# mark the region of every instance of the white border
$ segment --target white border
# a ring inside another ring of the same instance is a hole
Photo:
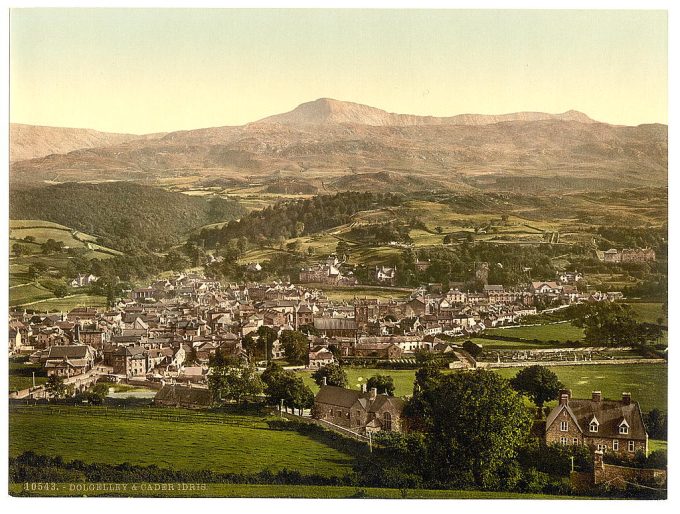
[[[67,511],[73,513],[97,511],[103,513],[118,512],[122,509],[157,510],[170,513],[183,512],[189,509],[211,510],[258,511],[266,509],[288,512],[306,512],[343,513],[350,509],[388,509],[398,512],[406,512],[416,508],[425,508],[432,511],[461,509],[465,512],[486,512],[501,509],[507,512],[525,512],[534,509],[549,509],[553,512],[571,512],[576,509],[615,510],[620,514],[650,509],[663,512],[678,509],[678,462],[676,413],[674,409],[669,415],[673,442],[669,448],[670,473],[669,478],[669,500],[661,502],[619,501],[548,501],[524,500],[520,501],[482,500],[471,501],[457,500],[400,501],[378,500],[356,502],[333,500],[170,499],[165,500],[139,499],[89,499],[45,498],[41,499],[13,498],[5,495],[1,501],[7,512]],[[680,11],[672,0],[639,0],[505,1],[478,0],[474,1],[393,0],[388,2],[371,0],[331,0],[324,2],[297,1],[277,2],[259,0],[222,2],[206,1],[138,0],[117,2],[105,1],[21,1],[3,2],[3,7],[154,7],[214,8],[218,7],[371,8],[411,9],[415,8],[500,9],[656,9],[669,11],[669,168],[669,222],[670,232],[669,263],[675,263],[678,255],[675,233],[680,213],[673,200],[677,198],[678,180],[674,175],[677,170],[677,132],[670,120],[678,119],[678,105],[675,97],[670,92],[678,91],[677,68],[677,49],[679,25],[677,21]],[[3,103],[0,111],[4,122],[1,127],[3,174],[3,196],[7,200],[8,154],[8,80],[2,82]],[[0,304],[0,313],[7,312],[8,239],[6,231],[0,241],[3,253],[0,262],[4,290]],[[7,425],[4,421],[0,429],[3,441],[0,456],[0,487],[5,488],[7,483]],[[678,313],[678,300],[671,292],[678,291],[679,282],[673,267],[669,267],[669,321]],[[2,380],[0,412],[7,413],[7,361],[3,357],[0,361],[0,376]],[[2,65],[8,71],[8,31],[0,30],[0,34],[7,34],[2,39]],[[672,397],[671,392],[676,390],[678,383],[673,373],[669,373],[669,411]],[[2,200],[2,221],[4,230],[8,230],[7,202]],[[8,9],[2,9],[1,27],[9,27]],[[671,323],[671,339],[675,332],[675,323]],[[2,315],[3,327],[6,335],[6,318]]]

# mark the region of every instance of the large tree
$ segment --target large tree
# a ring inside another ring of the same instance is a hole
[[[51,397],[58,399],[62,398],[66,395],[68,391],[68,387],[65,385],[63,377],[52,375],[48,379],[45,385],[45,390],[49,393]]]
[[[534,365],[528,367],[522,368],[510,382],[511,386],[518,392],[526,394],[539,408],[541,412],[545,402],[556,399],[558,393],[564,386],[559,380],[556,374],[548,368],[538,365]]]
[[[491,371],[479,370],[445,375],[435,381],[426,383],[426,389],[422,393],[422,400],[428,403],[424,428],[427,433],[427,444],[430,457],[440,480],[472,485],[484,488],[498,487],[499,472],[514,459],[520,446],[527,440],[532,421],[531,416],[520,395],[511,388],[508,381]]]
[[[367,384],[368,389],[376,388],[379,395],[380,394],[385,394],[389,396],[394,396],[395,385],[394,384],[393,378],[389,375],[376,374],[368,379]]]
[[[323,385],[324,377],[326,378],[326,385],[341,387],[347,387],[347,374],[341,366],[334,364],[330,364],[316,370],[312,375],[312,377],[319,386]]]
[[[237,404],[249,397],[259,395],[263,390],[263,383],[254,366],[251,365],[239,366],[228,365],[224,366],[221,365],[217,366],[212,366],[209,378],[209,387],[215,400],[234,400]]]
[[[299,364],[303,364],[307,363],[309,350],[309,340],[304,334],[298,331],[285,330],[281,332],[279,339],[284,350],[287,360],[292,363]]]

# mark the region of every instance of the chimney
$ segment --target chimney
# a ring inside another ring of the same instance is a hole
[[[327,377],[323,376],[325,377],[322,377],[322,384],[323,386],[327,386]]]
[[[595,402],[600,402],[602,399],[602,395],[601,391],[593,391],[592,394],[592,401]]]
[[[571,397],[571,390],[569,389],[560,389],[558,397],[559,405],[568,405],[569,401]]]
[[[375,387],[370,389],[370,394],[369,398],[372,400],[374,400],[376,398],[377,394],[377,387],[376,389]]]
[[[630,405],[631,403],[631,393],[624,392],[623,394],[622,392],[622,401],[624,405]]]

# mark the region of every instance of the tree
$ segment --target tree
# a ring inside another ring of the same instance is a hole
[[[279,339],[285,353],[287,360],[292,363],[301,364],[306,363],[308,359],[309,347],[309,340],[305,335],[298,331],[285,330],[281,332]]]
[[[54,287],[54,288],[52,292],[57,298],[61,298],[65,297],[68,293],[68,289],[66,285],[64,284],[59,284]]]
[[[29,265],[27,272],[30,279],[34,280],[38,278],[42,275],[48,270],[48,266],[42,262],[36,262],[33,264]]]
[[[341,366],[334,364],[330,364],[316,370],[312,375],[312,377],[319,386],[322,386],[324,381],[324,376],[326,379],[326,385],[332,386],[343,387],[347,387],[347,374]]]
[[[12,245],[12,251],[15,255],[15,256],[19,257],[28,253],[29,253],[28,247],[24,245],[17,243],[16,243]]]
[[[258,341],[256,355],[263,356],[269,361],[272,357],[272,347],[278,336],[278,332],[270,326],[262,325],[257,329]]]
[[[559,392],[564,386],[559,380],[556,374],[548,368],[538,365],[534,365],[528,367],[522,368],[510,382],[511,387],[519,392],[527,395],[537,406],[541,413],[545,402],[556,399]]]
[[[515,458],[520,447],[527,439],[532,422],[531,415],[524,405],[522,398],[512,389],[507,381],[494,372],[482,370],[445,375],[424,390],[421,397],[427,405],[424,428],[427,434],[427,447],[438,479],[457,483],[461,485],[473,485],[483,488],[499,487],[499,472]]]
[[[59,399],[64,397],[67,393],[68,389],[64,382],[63,376],[52,375],[48,379],[45,385],[45,390],[54,398]]]
[[[314,395],[310,388],[306,386],[303,379],[290,370],[284,370],[277,364],[270,364],[262,375],[262,379],[266,386],[265,391],[270,404],[278,405],[282,400],[284,407],[298,410],[312,408],[314,401]]]
[[[101,382],[97,383],[86,392],[86,397],[87,401],[91,404],[97,405],[101,405],[108,394],[109,389],[109,385]]]
[[[261,379],[254,366],[250,365],[244,366],[215,366],[211,367],[211,372],[209,376],[209,388],[215,400],[233,400],[238,404],[247,397],[259,395],[263,390],[263,384]]]
[[[61,241],[57,241],[50,238],[41,245],[42,253],[47,255],[55,253],[59,253],[63,251],[64,247],[64,243]]]
[[[369,378],[367,382],[367,388],[369,389],[376,388],[378,394],[385,394],[389,396],[394,396],[394,392],[395,388],[393,378],[388,375],[384,375],[378,374]]]

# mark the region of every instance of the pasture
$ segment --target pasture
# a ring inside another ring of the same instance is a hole
[[[573,398],[590,398],[592,391],[600,390],[604,398],[613,399],[621,399],[621,392],[630,392],[634,401],[639,401],[642,412],[647,412],[655,408],[665,411],[669,410],[667,400],[668,396],[667,385],[668,367],[664,364],[637,364],[633,365],[594,365],[572,366],[558,366],[548,368],[556,373],[560,381],[568,388],[572,390]],[[505,378],[513,378],[520,369],[516,368],[493,369]]]
[[[667,377],[668,369],[665,364],[638,364],[634,365],[602,365],[556,366],[550,368],[566,386],[572,390],[574,397],[589,398],[593,390],[600,390],[605,398],[619,399],[622,392],[630,392],[634,400],[639,401],[644,412],[657,408],[667,412]],[[356,389],[369,378],[376,374],[392,375],[395,385],[395,396],[408,396],[412,395],[415,370],[396,370],[354,367],[344,367],[348,377],[348,387]],[[491,370],[509,379],[515,376],[520,368],[500,368]],[[306,384],[310,386],[314,392],[318,391],[318,387],[311,377],[311,372],[304,370],[301,374]]]
[[[225,420],[241,423],[225,425],[201,423],[199,414],[184,410],[178,411],[185,415],[196,416],[196,423],[177,422],[155,419],[134,419],[116,415],[112,408],[108,417],[88,414],[89,407],[72,408],[67,415],[50,414],[48,409],[35,407],[10,413],[9,434],[9,452],[12,457],[29,450],[51,456],[61,455],[67,461],[78,459],[88,463],[97,462],[112,464],[128,463],[142,465],[156,464],[160,467],[191,470],[209,469],[221,473],[254,473],[267,469],[275,472],[284,468],[306,474],[317,474],[329,476],[341,476],[351,471],[353,460],[351,456],[297,432],[271,430],[266,426],[266,416],[225,414]]]
[[[399,397],[412,395],[413,391],[413,384],[415,376],[415,370],[396,370],[372,368],[354,367],[344,367],[348,377],[348,387],[352,389],[358,389],[371,377],[378,374],[389,375],[393,378],[395,386],[395,396]],[[307,385],[316,393],[319,388],[312,378],[312,371],[301,371],[300,373]]]

